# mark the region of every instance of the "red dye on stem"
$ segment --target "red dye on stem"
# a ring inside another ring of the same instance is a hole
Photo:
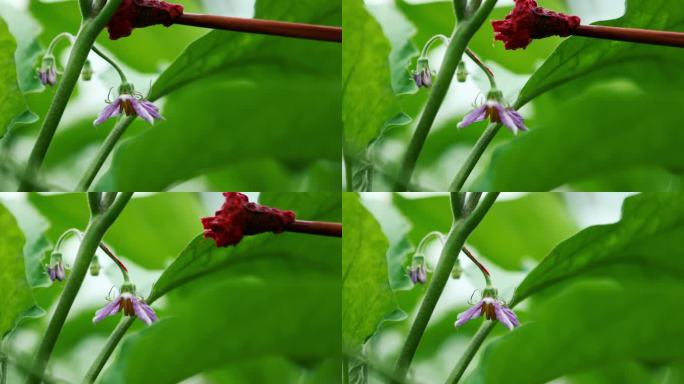
[[[267,232],[280,233],[296,220],[294,212],[281,210],[249,202],[248,197],[242,193],[232,192],[223,193],[225,201],[221,208],[211,217],[206,217],[201,219],[204,229],[204,237],[215,239],[217,247],[225,247],[239,243],[244,236]]]
[[[110,39],[115,40],[124,37],[129,36],[134,28],[139,28],[161,24],[168,27],[173,24],[176,19],[183,14],[183,6],[176,4],[171,4],[163,1],[155,0],[124,0],[107,25]]]
[[[479,269],[487,276],[491,276],[488,270],[479,262],[469,249],[464,246],[462,250],[469,258],[472,262],[476,264]]]
[[[126,267],[120,259],[102,242],[100,242],[99,246],[116,264],[127,273],[128,273],[128,271]]]
[[[286,227],[285,231],[320,235],[325,236],[338,237],[342,237],[342,224],[333,222],[310,221],[300,220],[296,220]]]
[[[664,31],[639,29],[592,25],[580,25],[570,33],[573,35],[630,42],[676,47],[684,47],[684,33]]]
[[[516,5],[510,14],[506,16],[505,20],[499,21],[491,21],[495,32],[495,40],[503,41],[506,49],[513,49],[526,48],[532,40],[556,35],[562,37],[569,36],[576,27],[580,26],[580,18],[576,16],[572,16],[547,10],[537,5],[536,1],[532,0],[516,0]]]

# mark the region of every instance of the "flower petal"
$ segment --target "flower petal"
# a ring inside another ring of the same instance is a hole
[[[499,104],[497,104],[494,106],[497,110],[501,123],[508,127],[516,135],[518,131],[518,127],[506,108]]]
[[[513,120],[518,129],[522,131],[528,131],[528,128],[525,126],[523,117],[515,110],[511,108],[508,109],[509,114]]]
[[[116,313],[120,310],[121,297],[118,297],[117,299],[111,302],[101,309],[97,311],[93,319],[93,323],[99,322],[105,318],[105,317],[110,316]]]
[[[148,306],[140,300],[136,298],[132,298],[131,300],[133,304],[133,308],[137,317],[141,320],[146,324],[149,325],[156,320],[156,316],[149,306]],[[149,307],[148,311],[145,307]],[[152,314],[152,316],[149,315]]]
[[[137,115],[151,124],[153,124],[154,120],[152,116],[146,108],[144,108],[140,101],[132,97],[131,102],[131,103]]]
[[[457,327],[461,326],[470,320],[476,318],[480,316],[482,312],[483,301],[480,301],[479,303],[467,310],[459,314],[455,323],[456,328]]]
[[[459,128],[463,128],[475,122],[481,121],[486,118],[486,107],[487,106],[483,105],[475,109],[465,116],[463,120],[456,126]]]
[[[498,321],[500,322],[510,330],[512,330],[515,326],[514,324],[508,316],[508,315],[504,310],[504,308],[500,303],[496,302],[494,304],[496,316]]]
[[[94,121],[94,125],[98,125],[102,123],[108,119],[115,116],[119,115],[120,111],[120,104],[121,100],[118,98],[113,101],[113,102],[103,109],[98,118]]]
[[[156,106],[151,102],[145,99],[141,99],[140,103],[154,119],[163,119],[159,112],[159,108]]]
[[[520,323],[517,317],[513,311],[510,308],[506,307],[502,307],[503,311],[508,317],[512,324],[516,327],[520,326]]]

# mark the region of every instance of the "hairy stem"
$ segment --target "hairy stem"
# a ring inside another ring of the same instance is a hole
[[[451,373],[446,381],[447,384],[456,384],[460,379],[479,348],[489,333],[497,323],[495,321],[485,320],[477,332],[470,341],[466,349]]]
[[[487,147],[496,135],[501,126],[499,123],[491,123],[482,134],[469,154],[466,160],[457,173],[449,187],[449,191],[458,191],[462,190],[468,178]]]
[[[88,190],[108,157],[118,141],[135,118],[135,116],[126,116],[118,121],[115,126],[106,138],[104,142],[98,151],[92,163],[88,167],[76,186],[75,191],[84,191]]]
[[[132,196],[132,193],[123,193],[110,209],[101,214],[92,215],[78,250],[75,261],[68,279],[41,342],[33,363],[33,373],[27,379],[27,384],[39,384],[50,357],[70,309],[82,284],[96,250],[109,227],[113,224]]]
[[[80,74],[89,52],[96,38],[123,0],[109,0],[95,19],[84,21],[73,45],[66,68],[45,117],[35,144],[31,152],[26,169],[26,177],[24,181],[20,182],[19,191],[31,191],[34,187],[25,180],[34,180],[39,172],[49,147]]]
[[[135,317],[128,317],[124,316],[107,340],[105,345],[96,358],[88,370],[83,380],[83,383],[94,383],[99,374],[116,347],[118,343],[133,323],[135,321]]]
[[[445,287],[458,256],[465,243],[466,239],[479,223],[496,200],[498,193],[488,193],[472,214],[464,219],[455,220],[449,233],[433,275],[415,319],[411,327],[395,367],[395,377],[404,378],[407,373],[418,346],[437,303]]]
[[[440,68],[430,95],[404,157],[393,190],[398,191],[404,191],[410,183],[417,161],[429,132],[448,90],[457,67],[470,40],[484,22],[496,3],[496,0],[487,0],[483,6],[469,19],[458,24],[447,47],[445,57]]]

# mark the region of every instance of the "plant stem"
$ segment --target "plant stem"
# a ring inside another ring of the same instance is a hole
[[[84,21],[73,45],[65,70],[43,122],[40,132],[30,155],[26,170],[26,177],[24,181],[20,182],[19,191],[31,191],[34,187],[25,180],[33,180],[39,172],[45,157],[70,97],[77,82],[89,52],[97,36],[102,30],[123,0],[109,0],[100,13],[95,19]]]
[[[491,88],[497,88],[494,74],[489,67],[488,68],[477,55],[471,50],[467,47],[466,53],[483,71],[487,77],[489,81]]]
[[[92,163],[88,167],[76,186],[75,191],[84,191],[88,190],[98,173],[118,141],[135,118],[135,116],[127,116],[119,120],[107,137],[102,145],[99,149]]]
[[[684,33],[680,32],[664,31],[641,29],[604,26],[594,25],[581,25],[570,32],[573,35],[620,41],[677,47],[684,47]]]
[[[449,187],[449,191],[458,191],[462,190],[464,185],[472,171],[487,147],[493,139],[502,125],[498,123],[491,123],[482,134],[469,154],[466,160],[459,170]]]
[[[135,321],[135,317],[130,317],[124,316],[107,340],[105,345],[98,355],[93,363],[88,370],[83,380],[83,383],[94,383],[99,374],[116,347],[118,343],[133,323]]]
[[[297,23],[255,19],[239,18],[189,13],[185,13],[174,20],[174,24],[180,24],[199,27],[232,31],[237,31],[261,34],[325,41],[338,42],[342,42],[342,28],[336,27]]]
[[[62,32],[54,37],[48,46],[47,50],[46,51],[46,55],[52,55],[53,50],[55,49],[56,45],[61,39],[65,38],[70,41],[73,41],[74,38],[72,34],[67,32]]]
[[[466,215],[469,215],[475,208],[479,202],[480,199],[482,195],[482,192],[472,192],[468,194],[467,200],[465,204],[465,211]]]
[[[434,271],[432,279],[428,287],[415,319],[412,325],[395,367],[395,377],[403,379],[406,375],[421,339],[436,305],[450,276],[451,272],[460,252],[464,245],[467,238],[486,214],[496,200],[498,193],[488,193],[472,214],[464,219],[455,220],[451,228],[444,246],[438,263]]]
[[[467,4],[467,0],[453,0],[454,13],[455,13],[457,21],[462,21],[465,17],[466,10]]]
[[[68,279],[41,342],[33,364],[33,373],[27,379],[27,384],[39,384],[41,380],[40,376],[44,373],[49,359],[67,316],[88,270],[91,261],[96,249],[107,231],[122,211],[132,196],[132,193],[122,193],[112,207],[104,213],[91,216],[82,241],[79,247],[75,261]]]
[[[466,217],[465,210],[465,203],[466,193],[449,193],[450,199],[450,205],[452,210],[452,214],[453,220],[457,220]]]
[[[91,48],[93,52],[94,52],[112,66],[117,72],[123,84],[124,83],[128,83],[128,81],[123,71],[116,62],[107,56],[107,55],[94,45]]]
[[[458,382],[462,376],[470,362],[489,333],[497,323],[495,321],[485,320],[477,332],[470,341],[466,349],[446,381],[447,384],[454,384]]]
[[[349,377],[349,371],[348,373],[349,367],[349,361],[348,357],[344,356],[342,359],[342,366],[343,384],[350,384]]]
[[[353,177],[352,160],[349,155],[345,154],[343,154],[343,158],[345,170],[345,180],[346,188],[345,188],[347,192],[353,192],[354,188],[353,183]]]
[[[333,222],[312,221],[300,220],[295,220],[295,221],[286,227],[285,226],[285,231],[303,233],[326,236],[337,237],[342,237],[342,224]]]
[[[448,90],[455,72],[469,41],[484,22],[496,3],[496,0],[487,0],[472,18],[458,24],[447,47],[445,56],[432,90],[405,155],[394,186],[394,191],[404,191],[409,184],[419,156],[429,132]]]
[[[488,282],[489,280],[490,273],[489,272],[486,268],[474,255],[468,248],[464,246],[462,250],[473,263],[478,267],[485,277],[485,278]]]

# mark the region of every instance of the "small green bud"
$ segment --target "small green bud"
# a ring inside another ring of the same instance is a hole
[[[460,264],[456,263],[454,266],[451,273],[451,277],[454,279],[459,279],[462,275],[463,271],[464,271]]]
[[[462,83],[466,81],[469,73],[468,72],[464,61],[460,61],[458,65],[456,73],[457,79],[457,81]]]
[[[86,60],[86,61],[83,68],[81,74],[83,82],[84,81],[90,81],[92,78],[94,72],[93,71],[92,66],[90,60]]]
[[[89,269],[91,276],[98,276],[100,272],[101,268],[101,266],[97,257],[94,257],[92,261],[91,262]]]

